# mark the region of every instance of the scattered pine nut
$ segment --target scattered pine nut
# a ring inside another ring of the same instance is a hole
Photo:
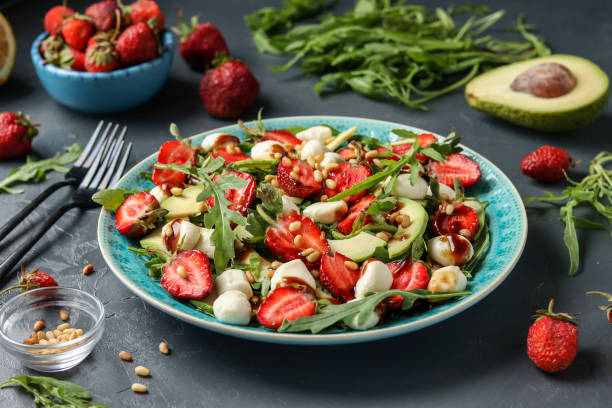
[[[338,168],[341,166],[337,163],[333,162],[325,165],[324,169],[328,171],[330,171]]]
[[[301,256],[302,256],[306,257],[314,252],[314,249],[312,248],[307,248],[301,252]]]
[[[125,361],[132,361],[132,355],[128,352],[124,350],[123,350],[119,352],[119,358]]]
[[[282,263],[278,261],[274,261],[271,263],[271,267],[274,269],[275,269],[281,266],[282,264]],[[301,222],[300,225],[301,227]],[[294,224],[293,222],[292,224]],[[291,226],[290,227],[291,229]]]
[[[147,389],[146,385],[138,383],[133,383],[131,386],[132,391],[136,393],[147,393],[148,389]]]
[[[170,351],[167,344],[168,343],[162,342],[159,345],[159,351],[163,354],[169,354]]]
[[[39,342],[44,339],[45,341],[46,339],[46,335],[45,333],[41,331],[38,331],[36,332],[37,338]]]
[[[299,234],[294,237],[294,244],[296,247],[300,247],[303,243],[303,238],[301,234]]]
[[[323,195],[320,197],[320,201],[322,202],[326,202],[328,200],[328,196],[327,195]]]
[[[325,144],[329,144],[335,140],[335,137],[332,136],[330,137],[325,140]]]
[[[344,265],[348,268],[354,270],[358,269],[358,264],[353,261],[346,260],[348,261],[344,261]]]
[[[389,232],[385,231],[381,231],[377,233],[376,236],[377,237],[383,240],[388,242],[391,238],[392,236]]]
[[[297,181],[299,181],[300,177],[299,179],[299,173],[295,172],[291,172],[290,175],[291,178]]]
[[[316,170],[314,172],[314,177],[315,181],[320,182],[323,180],[323,176],[321,172],[322,171]]]
[[[88,275],[92,273],[94,269],[94,266],[91,264],[89,264],[85,266],[82,272],[83,274],[84,275]]]
[[[277,152],[275,153],[274,153],[273,157],[276,159],[281,159],[283,155],[281,154],[283,153]]]
[[[308,164],[312,167],[314,167],[316,164],[316,162],[313,156],[308,156],[306,161],[307,161]]]
[[[199,205],[198,210],[202,213],[208,211],[208,206],[206,202],[207,201],[202,201],[197,205]]]
[[[365,155],[366,160],[367,159],[371,159],[376,158],[379,154],[379,152],[375,150],[370,150],[372,151],[368,151]]]
[[[188,276],[186,270],[183,266],[178,266],[176,271],[182,278],[187,279]]]
[[[47,331],[46,334],[47,339],[54,339],[56,337],[53,332],[54,331]]]
[[[454,211],[454,206],[452,204],[448,204],[445,209],[446,214],[448,215],[452,215]]]
[[[318,251],[315,251],[306,257],[306,260],[311,263],[315,263],[316,262],[320,259],[321,255],[322,254]]]
[[[311,274],[314,278],[319,278],[320,274],[318,269],[311,269],[309,270]]]
[[[54,345],[59,343],[59,340],[56,338],[52,338],[48,340],[48,344],[50,345]]]
[[[260,300],[258,296],[253,296],[250,298],[250,302],[255,305],[259,303],[259,299]]]
[[[409,216],[408,215],[404,215],[401,222],[401,226],[404,228],[408,228],[411,224],[411,220]]]
[[[48,340],[44,339],[40,339],[38,343],[40,345],[48,345]]]
[[[267,271],[267,276],[270,278],[272,278],[273,274],[274,276],[274,271],[275,270],[271,269]]]
[[[59,313],[61,320],[66,321],[69,319],[69,314],[67,310],[63,309],[61,309]]]
[[[324,179],[326,179],[328,175],[328,170],[324,169],[321,172],[323,176]]]
[[[324,154],[322,153],[320,154],[319,154],[315,156],[314,155],[314,159],[316,163],[320,163],[324,158]]]
[[[264,178],[265,181],[267,182],[271,182],[275,177],[274,175],[266,175]]]
[[[61,331],[57,329],[53,330],[53,334],[56,338],[57,337],[61,334]]]
[[[150,375],[150,370],[147,368],[143,366],[136,366],[134,370],[136,374],[142,377],[146,377]]]
[[[248,269],[245,273],[246,278],[249,283],[252,284],[255,280],[255,279],[251,271],[249,270]]]
[[[45,327],[45,321],[43,320],[39,320],[37,321],[36,321],[33,327],[33,330],[37,332],[41,330]]]
[[[65,323],[61,324],[57,326],[57,330],[62,331],[66,330],[66,329],[70,328],[70,324],[68,323]]]
[[[326,186],[331,189],[335,189],[336,187],[336,181],[332,179],[326,179],[325,182]]]
[[[183,189],[181,187],[177,187],[175,186],[170,189],[171,194],[174,196],[181,196],[183,192]]]
[[[271,185],[276,188],[279,188],[279,184],[277,178],[275,178],[271,181]]]
[[[284,157],[282,160],[282,164],[285,166],[291,166],[292,162],[291,161],[288,157]]]
[[[302,226],[300,221],[295,221],[291,223],[290,222],[289,229],[291,232],[295,232],[299,230],[301,227]],[[281,265],[276,266],[277,267]],[[276,260],[275,262],[277,262]],[[274,266],[274,263],[273,264]]]
[[[465,237],[468,237],[470,235],[470,231],[467,229],[464,228],[459,230],[459,234]]]
[[[382,168],[384,167],[383,163],[377,158],[373,159],[373,162],[377,167]]]

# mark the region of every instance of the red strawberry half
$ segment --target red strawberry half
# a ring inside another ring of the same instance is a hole
[[[280,187],[287,195],[295,197],[308,197],[321,191],[323,187],[321,183],[317,182],[314,178],[314,169],[304,162],[297,159],[290,159],[286,157],[281,160],[278,166],[277,177]],[[297,174],[297,180],[290,175]]]
[[[354,298],[354,287],[360,276],[360,272],[359,267],[353,269],[348,267],[345,262],[352,262],[351,259],[337,252],[332,256],[326,255],[322,258],[320,270],[320,281],[333,295],[345,301],[348,301]]]
[[[272,253],[281,257],[287,261],[295,259],[302,259],[308,268],[317,267],[321,256],[330,252],[330,248],[326,238],[322,232],[310,218],[299,215],[291,215],[280,218],[277,224],[269,228],[266,235],[265,243]],[[299,227],[293,231],[290,230],[290,225],[295,222],[299,222]],[[319,257],[313,256],[312,250],[318,253]],[[296,246],[296,235],[301,237]],[[307,255],[301,255],[306,250]]]
[[[295,146],[300,144],[303,142],[294,135],[294,134],[286,130],[268,130],[262,140],[271,140],[279,142],[285,145],[288,144]]]
[[[453,153],[447,157],[444,163],[433,161],[429,164],[428,175],[431,177],[436,177],[437,181],[451,187],[454,187],[454,179],[456,178],[460,181],[464,188],[468,188],[477,182],[481,176],[481,171],[477,162],[468,158],[460,153]]]
[[[349,215],[342,221],[338,225],[338,231],[346,235],[350,234],[352,231],[353,225],[355,221],[361,212],[364,211],[375,198],[374,194],[362,198],[350,207],[348,213]],[[368,215],[365,219],[364,225],[372,222],[372,218]]]
[[[444,211],[437,211],[433,223],[433,230],[438,235],[443,235],[452,233],[461,235],[470,240],[476,235],[479,227],[479,222],[478,215],[475,210],[468,206],[461,204],[456,204],[454,207],[453,213],[449,215]]]
[[[393,275],[393,281],[391,289],[397,289],[406,291],[416,289],[426,289],[429,282],[430,278],[427,268],[422,262],[413,262],[407,259],[400,261],[396,261],[386,264]],[[387,304],[390,309],[395,310],[401,310],[403,302],[403,297],[399,295],[394,295],[387,299]]]
[[[227,176],[235,176],[243,179],[247,181],[246,185],[240,189],[233,189],[225,190],[225,198],[234,204],[228,207],[231,209],[238,212],[244,216],[246,216],[248,208],[251,206],[256,194],[256,181],[250,174],[232,171],[227,174]],[[210,207],[214,207],[215,203],[214,197],[209,197],[206,204]],[[222,177],[218,175],[213,178],[214,182]]]
[[[225,147],[220,147],[214,150],[213,154],[212,152],[213,157],[221,157],[225,160],[226,164],[227,164],[239,161],[246,160],[250,159],[250,157],[242,152],[239,148],[235,147],[229,152],[227,146],[223,146]]]
[[[257,318],[260,324],[267,328],[276,329],[280,327],[284,320],[291,321],[301,317],[310,316],[314,314],[316,306],[314,298],[309,291],[288,286],[284,286],[276,289],[269,294],[261,305],[257,314]]]
[[[173,296],[180,299],[202,299],[210,292],[213,286],[213,279],[210,264],[206,255],[198,249],[179,253],[169,264],[164,267],[163,274],[161,281],[161,286]]]
[[[194,150],[191,146],[180,141],[170,141],[162,144],[158,156],[157,162],[161,164],[172,164],[183,165],[187,163],[195,164],[196,154]],[[186,174],[174,170],[164,169],[154,169],[152,180],[157,185],[165,184],[169,187],[176,186],[181,186],[184,182],[186,178]]]
[[[118,231],[122,234],[131,237],[139,237],[156,228],[156,223],[166,210],[160,209],[159,203],[154,196],[144,191],[133,195],[125,199],[125,200],[117,210],[115,216],[115,225]]]
[[[74,15],[75,11],[69,7],[63,6],[55,6],[48,10],[44,18],[44,25],[45,29],[49,34],[54,35],[59,34],[62,24],[65,19]]]
[[[521,172],[537,180],[547,182],[557,182],[564,179],[564,171],[567,171],[571,166],[571,158],[567,151],[563,149],[548,145],[544,145],[533,152],[524,157],[521,163]]]
[[[339,168],[329,171],[328,175],[328,179],[332,179],[335,183],[335,187],[331,188],[326,184],[325,194],[330,198],[342,192],[363,181],[372,174],[369,167],[360,165],[356,166],[346,163],[342,163]],[[354,202],[366,194],[365,190],[358,194],[349,196],[348,202],[350,203]]]

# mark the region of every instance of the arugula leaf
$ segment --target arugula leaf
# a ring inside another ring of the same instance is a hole
[[[10,188],[10,186],[20,182],[38,182],[46,179],[46,172],[55,171],[65,173],[70,170],[63,166],[77,160],[83,150],[77,142],[72,145],[64,148],[65,152],[61,155],[60,151],[50,158],[36,161],[32,156],[28,156],[25,164],[16,169],[12,170],[4,180],[0,180],[0,193],[17,194],[21,194],[25,190]]]
[[[103,206],[105,210],[113,211],[117,209],[124,201],[127,197],[133,194],[139,193],[139,190],[130,190],[130,191],[122,189],[105,189],[97,192],[93,194],[92,199],[95,202]]]
[[[167,262],[167,258],[166,254],[160,251],[156,251],[148,250],[143,248],[139,248],[128,246],[128,250],[136,253],[139,258],[144,257],[148,259],[144,265],[149,270],[149,274],[153,279],[157,280],[161,279],[163,273],[163,269]]]
[[[199,311],[205,314],[214,318],[215,317],[213,309],[211,305],[203,301],[197,300],[189,300],[189,303],[195,308]]]
[[[256,197],[261,200],[263,205],[267,211],[274,217],[283,212],[283,204],[281,195],[280,190],[275,188],[269,183],[260,183],[256,191]]]

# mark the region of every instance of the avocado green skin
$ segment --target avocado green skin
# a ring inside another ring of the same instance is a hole
[[[466,97],[467,101],[472,108],[483,112],[488,113],[516,124],[529,128],[542,131],[553,132],[571,131],[585,126],[595,120],[603,111],[609,99],[609,85],[603,94],[598,98],[589,104],[583,106],[576,109],[546,113],[534,113],[519,109],[509,107],[504,105],[488,102],[480,102],[476,96],[466,93]]]

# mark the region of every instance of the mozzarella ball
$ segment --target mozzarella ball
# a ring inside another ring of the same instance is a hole
[[[392,194],[398,196],[407,198],[415,200],[420,200],[425,198],[427,194],[428,188],[428,184],[422,177],[418,177],[414,186],[411,182],[411,174],[400,174],[397,178],[392,190]]]
[[[348,206],[346,202],[342,200],[330,202],[318,202],[310,205],[303,210],[303,215],[308,217],[317,222],[324,224],[332,224],[344,218],[344,217],[348,211]]]
[[[213,312],[218,320],[224,323],[239,325],[246,325],[250,322],[251,316],[251,305],[247,297],[243,292],[236,290],[231,290],[221,294],[213,303]]]
[[[432,275],[428,285],[427,290],[433,293],[443,293],[461,291],[465,289],[467,284],[467,279],[459,267],[455,266],[447,266],[436,270]]]
[[[214,149],[219,139],[223,134],[224,133],[214,133],[204,137],[206,138],[202,141],[201,146],[202,150],[207,153]]]
[[[367,262],[363,271],[355,286],[355,298],[357,299],[364,298],[368,292],[377,292],[389,290],[393,281],[393,276],[387,265],[380,261],[376,260]]]
[[[166,242],[167,246],[169,241],[172,247],[166,248],[171,251],[186,251],[194,249],[200,239],[200,229],[195,225],[182,219],[177,219],[168,223],[163,227],[162,234],[165,237],[175,237],[171,240]]]
[[[435,237],[429,240],[427,246],[429,255],[434,261],[443,266],[462,265],[468,261],[473,255],[473,249],[469,240],[461,235],[455,234],[449,234]]]
[[[214,258],[215,247],[211,240],[211,236],[214,230],[212,229],[200,228],[199,235],[200,233],[200,238],[194,249],[197,249],[203,252],[206,256],[210,258]]]
[[[453,201],[456,199],[456,195],[454,189],[444,184],[440,183],[439,184],[439,196],[441,200],[448,201]],[[427,191],[427,195],[431,197],[432,193],[431,189],[428,185]]]
[[[150,194],[154,196],[157,200],[160,203],[166,199],[170,197],[170,195],[158,185],[150,190]]]
[[[303,141],[317,140],[323,143],[332,136],[331,128],[324,126],[315,126],[297,133],[296,136],[299,139]]]
[[[284,146],[280,143],[276,141],[271,140],[267,140],[256,143],[251,150],[251,158],[254,160],[274,160],[274,153],[284,153],[285,151]]]
[[[312,275],[302,260],[298,259],[284,263],[276,269],[271,279],[270,292],[287,282],[292,283],[302,283],[308,286],[314,290],[316,289],[316,284]]]
[[[309,157],[313,157],[330,151],[323,143],[318,140],[310,140],[304,144],[301,153],[300,158],[305,161]]]
[[[252,289],[247,279],[244,271],[236,269],[227,269],[216,278],[215,283],[218,293],[222,294],[228,291],[235,290],[242,292],[250,299],[253,295]]]
[[[367,330],[377,325],[380,320],[380,316],[374,310],[365,322],[361,325],[359,325],[358,320],[361,313],[357,313],[351,316],[349,316],[343,319],[343,322],[353,330]]]
[[[321,167],[325,167],[327,164],[334,163],[340,164],[345,163],[345,161],[342,156],[337,153],[333,152],[326,152],[325,154],[324,152],[324,157],[320,164]]]
[[[283,195],[282,198],[281,196],[283,206],[282,211],[282,215],[285,216],[289,215],[293,212],[294,212],[299,215],[299,208],[296,204],[292,199],[291,197]]]

